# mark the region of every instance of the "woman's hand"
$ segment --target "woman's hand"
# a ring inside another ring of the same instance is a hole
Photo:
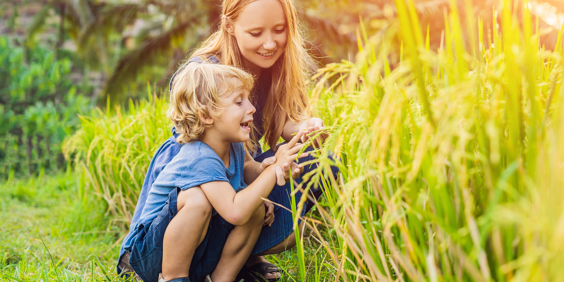
[[[298,178],[303,171],[303,166],[299,165],[295,162],[291,162],[290,164],[286,163],[281,167],[276,168],[275,170],[277,182],[277,185],[281,186],[286,184],[286,183],[290,178],[294,179]],[[260,165],[261,172],[269,166],[276,162],[276,157],[275,156],[264,159]],[[289,174],[291,170],[291,175]]]
[[[315,140],[315,145],[319,147],[323,144],[325,140],[328,136],[327,132],[324,131],[325,127],[323,120],[314,117],[300,124],[299,129],[304,131],[305,133],[301,138],[301,142],[304,143],[308,140],[315,135],[318,135]],[[318,130],[324,130],[320,135]]]

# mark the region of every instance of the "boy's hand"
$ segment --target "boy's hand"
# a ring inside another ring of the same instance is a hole
[[[282,168],[286,165],[291,163],[298,158],[300,158],[308,156],[308,153],[303,153],[298,156],[298,152],[303,148],[304,144],[298,143],[304,134],[305,132],[300,130],[289,142],[279,147],[275,155],[276,159],[276,163],[275,164]]]
[[[267,200],[265,200],[264,203],[266,212],[265,213],[265,218],[263,224],[263,226],[271,226],[274,220],[274,207],[273,203]]]

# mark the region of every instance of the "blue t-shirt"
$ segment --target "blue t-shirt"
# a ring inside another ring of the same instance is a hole
[[[242,143],[231,143],[229,153],[229,166],[227,169],[223,162],[213,149],[203,142],[199,141],[192,141],[181,146],[178,153],[164,168],[156,178],[150,189],[142,212],[131,234],[127,238],[129,242],[125,242],[125,249],[129,249],[134,241],[136,231],[141,224],[147,226],[156,218],[158,214],[163,208],[168,198],[169,193],[174,189],[178,188],[185,190],[206,183],[214,181],[224,181],[229,183],[236,192],[245,188],[246,184],[244,183],[243,170],[245,155],[244,147]]]
[[[243,145],[240,143],[232,143],[229,152],[229,168],[226,168],[220,157],[216,154],[214,150],[205,143],[200,141],[192,141],[182,146],[179,152],[157,177],[150,190],[142,213],[139,220],[139,224],[146,224],[154,219],[163,208],[170,192],[177,187],[184,190],[206,183],[217,181],[222,181],[229,182],[235,191],[237,191],[246,187],[243,177],[243,170],[245,154]]]

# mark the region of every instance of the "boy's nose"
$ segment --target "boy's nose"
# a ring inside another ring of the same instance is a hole
[[[254,114],[256,111],[256,109],[253,104],[249,102],[250,107],[249,110],[249,114]]]

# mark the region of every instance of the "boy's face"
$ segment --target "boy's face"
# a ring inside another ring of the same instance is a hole
[[[253,115],[256,110],[249,100],[249,91],[243,87],[243,83],[238,79],[234,78],[230,78],[226,83],[232,86],[230,91],[225,92],[219,97],[222,110],[220,119],[214,119],[213,127],[220,135],[222,139],[231,142],[244,142],[250,140],[250,125],[253,120]]]

